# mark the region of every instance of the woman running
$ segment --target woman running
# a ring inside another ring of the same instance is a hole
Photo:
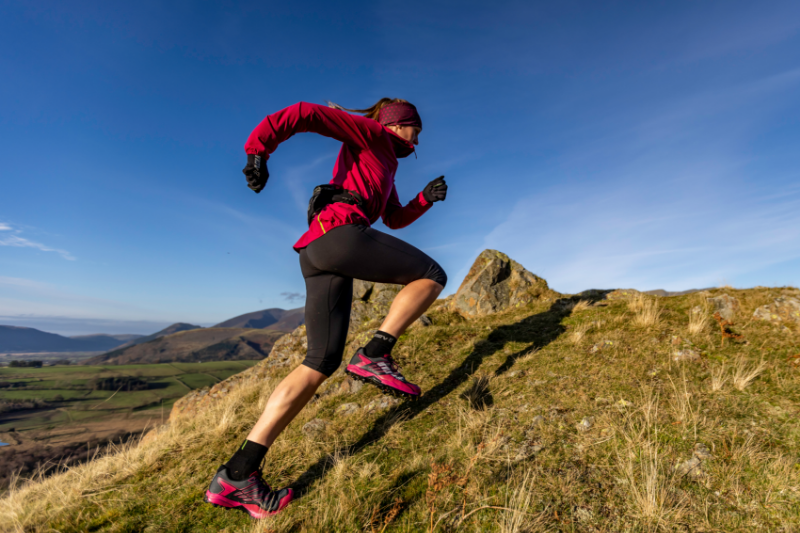
[[[413,154],[423,125],[416,108],[405,100],[384,98],[365,110],[348,110],[333,104],[329,107],[301,102],[266,117],[253,131],[244,146],[249,159],[244,170],[250,188],[258,194],[265,186],[269,177],[266,161],[280,143],[301,132],[314,132],[343,142],[329,185],[316,188],[309,210],[309,229],[295,245],[307,291],[305,310],[308,346],[306,359],[277,385],[259,419],[240,448],[216,472],[204,500],[218,506],[243,509],[256,519],[275,514],[292,501],[293,489],[272,490],[261,477],[260,466],[270,445],[311,399],[320,385],[339,368],[343,357],[350,318],[353,279],[404,285],[393,301],[388,314],[374,337],[354,354],[345,371],[352,376],[380,387],[383,391],[411,399],[419,398],[420,388],[404,379],[390,354],[399,336],[434,302],[446,285],[447,276],[439,264],[415,247],[370,227],[380,217],[391,230],[409,226],[436,202],[446,199],[447,186],[442,176],[431,182],[404,207],[400,202],[393,182],[399,159]]]

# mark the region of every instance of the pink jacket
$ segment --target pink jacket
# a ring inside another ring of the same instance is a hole
[[[301,132],[314,132],[338,140],[343,143],[333,170],[333,179],[328,183],[340,185],[346,189],[357,191],[366,201],[366,208],[363,212],[357,206],[341,203],[331,204],[315,217],[307,232],[295,243],[294,249],[298,251],[335,227],[347,224],[372,224],[381,216],[385,225],[392,229],[399,229],[411,224],[431,207],[421,192],[405,206],[401,205],[394,183],[395,173],[398,165],[396,153],[409,153],[414,150],[414,146],[374,120],[335,109],[315,104],[300,102],[268,116],[252,131],[245,145],[246,154],[260,154],[266,158],[275,151],[280,143]]]

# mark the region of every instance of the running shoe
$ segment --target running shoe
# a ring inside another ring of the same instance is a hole
[[[204,501],[218,507],[229,509],[237,509],[247,512],[252,518],[259,519],[274,515],[288,505],[293,498],[293,490],[289,488],[280,489],[276,491],[271,489],[263,479],[260,472],[254,472],[248,479],[241,481],[235,481],[229,478],[226,466],[222,465],[216,473],[205,495]]]
[[[411,399],[418,399],[422,390],[416,385],[408,382],[398,369],[396,364],[390,355],[371,358],[367,357],[363,348],[359,348],[346,368],[346,373],[359,380],[376,385],[383,391],[393,395]]]

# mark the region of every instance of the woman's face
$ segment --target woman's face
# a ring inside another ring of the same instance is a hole
[[[392,125],[387,127],[394,132],[399,136],[415,145],[419,144],[418,140],[418,136],[421,131],[421,128],[405,125]]]

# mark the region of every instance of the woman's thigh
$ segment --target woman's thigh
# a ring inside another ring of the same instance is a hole
[[[314,267],[307,258],[306,250],[301,250],[300,263],[306,285],[305,321],[308,341],[307,355],[302,364],[329,376],[338,368],[341,362],[346,340],[350,318],[353,284],[352,278],[320,270]]]
[[[311,264],[317,269],[347,277],[382,283],[407,284],[420,279],[430,279],[444,286],[447,281],[446,273],[437,262],[415,247],[401,240],[366,226],[346,225],[335,228],[322,237],[314,241],[306,248],[307,256]]]

